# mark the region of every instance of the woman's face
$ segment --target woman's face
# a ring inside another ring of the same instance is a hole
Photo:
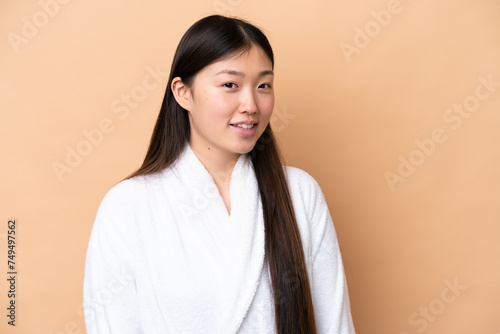
[[[273,75],[271,62],[262,49],[253,45],[248,52],[218,61],[206,67],[196,75],[191,86],[186,87],[180,98],[183,102],[182,106],[188,111],[191,130],[190,144],[194,151],[203,152],[209,150],[213,153],[228,154],[234,156],[250,152],[268,124],[274,107]]]

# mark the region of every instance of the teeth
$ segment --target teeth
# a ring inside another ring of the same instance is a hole
[[[250,125],[242,124],[238,124],[234,126],[236,126],[244,129],[250,129],[255,125],[253,124],[248,124]]]

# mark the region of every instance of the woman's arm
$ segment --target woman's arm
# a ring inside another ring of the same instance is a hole
[[[130,220],[130,216],[126,211],[124,203],[118,200],[119,191],[114,187],[104,198],[98,210],[90,238],[86,259],[84,285],[84,308],[85,320],[88,334],[101,334],[114,333],[125,334],[129,333],[134,334],[141,333],[139,320],[134,271],[134,254],[129,240],[126,236],[131,234],[127,227],[127,220]]]
[[[318,333],[323,334],[329,333],[342,334],[354,334],[355,332],[352,320],[347,286],[344,271],[340,250],[333,223],[323,194],[317,182],[313,179],[314,189],[312,192],[312,211],[311,221],[314,225],[314,229],[312,232],[313,247],[312,268],[312,289]]]

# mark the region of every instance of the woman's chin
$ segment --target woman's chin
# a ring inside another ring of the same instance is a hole
[[[236,152],[240,154],[246,154],[250,152],[251,152],[255,145],[255,143],[247,144],[238,145],[235,149],[235,153]]]

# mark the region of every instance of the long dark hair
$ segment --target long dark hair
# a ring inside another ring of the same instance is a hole
[[[304,333],[317,333],[310,286],[302,243],[290,195],[282,165],[282,160],[270,125],[268,125],[250,153],[262,201],[265,230],[265,259],[270,271],[274,300],[276,328],[278,334]],[[212,63],[240,52],[245,52],[255,45],[261,48],[269,58],[274,68],[274,58],[272,49],[266,36],[256,27],[243,20],[216,15],[203,18],[190,27],[182,38],[177,48],[173,61],[166,91],[145,159],[141,167],[127,178],[159,172],[177,160],[190,137],[190,125],[187,112],[177,103],[169,86],[174,77],[180,77],[187,86],[191,85],[197,73]]]

